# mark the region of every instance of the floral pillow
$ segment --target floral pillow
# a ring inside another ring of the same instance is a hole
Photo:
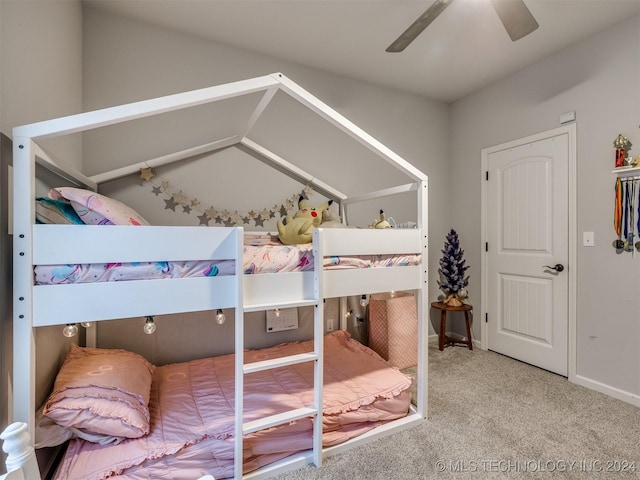
[[[148,406],[154,366],[141,356],[132,352],[115,349],[84,348],[73,344],[55,380],[54,389],[43,408],[43,414],[60,426],[81,434],[86,433],[83,439],[94,435],[96,443],[103,436],[119,439],[140,437],[149,433],[150,425],[150,414]]]
[[[61,199],[65,199],[70,202],[73,208],[85,224],[94,225],[150,225],[139,213],[126,205],[118,201],[92,191],[71,187],[57,187],[50,190],[49,197],[55,200]]]

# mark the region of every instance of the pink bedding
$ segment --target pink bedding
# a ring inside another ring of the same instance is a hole
[[[127,440],[117,445],[99,445],[79,440],[72,440],[56,475],[59,480],[67,480],[115,478],[122,480],[163,479],[193,479],[208,473],[219,479],[233,476],[234,374],[234,355],[227,355],[155,368],[151,394],[151,432],[143,438]],[[411,378],[392,368],[373,351],[350,338],[346,332],[337,331],[325,336],[323,442],[325,446],[338,444],[363,433],[385,422],[405,416],[409,409]],[[251,374],[245,377],[245,422],[292,409],[311,405],[313,400],[313,365],[309,362]],[[246,435],[244,443],[244,470],[248,472],[296,452],[311,448],[311,418]],[[251,362],[311,351],[314,345],[311,341],[286,344],[262,350],[245,352],[245,362]]]
[[[230,275],[234,275],[235,263],[232,259],[213,261],[147,262],[127,263],[51,265],[35,267],[35,283],[41,285],[156,279]],[[246,234],[243,257],[243,270],[245,274],[260,274],[309,271],[313,269],[313,259],[312,244],[294,245],[284,245],[275,238],[267,234]],[[388,267],[393,266],[416,265],[420,263],[420,255],[370,255],[353,257],[327,257],[323,260],[324,268],[331,269]]]

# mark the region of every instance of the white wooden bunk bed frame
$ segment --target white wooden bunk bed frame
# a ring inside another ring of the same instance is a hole
[[[304,417],[322,416],[323,299],[397,290],[416,291],[418,318],[417,402],[408,415],[338,446],[322,449],[322,421],[314,421],[313,448],[244,476],[256,478],[312,463],[320,467],[323,457],[423,421],[427,414],[427,258],[427,176],[354,124],[282,74],[274,74],[21,126],[13,129],[14,332],[13,423],[2,433],[8,454],[6,478],[39,479],[33,449],[35,405],[35,327],[223,308],[235,308],[235,359],[236,390],[235,403],[235,478],[242,478],[242,435]],[[242,227],[150,227],[50,225],[35,224],[35,172],[36,162],[80,187],[97,190],[97,184],[137,172],[144,167],[156,167],[233,145],[242,149],[337,202],[344,219],[350,204],[415,191],[417,206],[417,229],[315,229],[313,239],[314,271],[271,275],[242,274],[243,232]],[[63,165],[36,145],[37,140],[79,132],[256,92],[264,92],[244,129],[238,135],[90,177]],[[277,91],[284,92],[407,175],[411,183],[350,198],[246,137]],[[34,285],[33,267],[40,264],[96,263],[168,260],[182,260],[186,249],[197,259],[236,259],[236,275],[229,276],[63,285]],[[244,312],[314,305],[314,353],[244,365]],[[314,405],[250,423],[243,423],[243,376],[247,373],[302,362],[314,362]],[[374,269],[323,270],[322,259],[327,255],[421,253],[422,265]],[[82,294],[84,304],[70,306],[67,297]],[[345,315],[341,315],[341,329],[346,327]],[[99,241],[100,249],[86,248]]]

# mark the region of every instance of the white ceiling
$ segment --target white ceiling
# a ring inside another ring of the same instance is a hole
[[[640,0],[524,0],[541,27],[516,43],[510,40],[489,0],[455,0],[403,53],[386,53],[385,48],[428,8],[432,1],[372,0],[81,0],[86,4],[101,10],[124,16],[338,74],[422,95],[447,102],[454,101],[482,87],[511,74],[599,31],[640,13]]]

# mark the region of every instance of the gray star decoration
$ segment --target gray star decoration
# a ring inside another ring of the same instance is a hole
[[[144,181],[143,185],[151,184],[151,191],[156,197],[163,193],[170,198],[164,199],[166,210],[176,211],[176,207],[182,206],[182,213],[189,214],[193,211],[202,213],[197,216],[200,225],[209,226],[210,222],[229,227],[242,224],[248,225],[253,221],[256,227],[264,227],[264,222],[274,218],[278,215],[284,218],[296,204],[300,196],[307,199],[314,193],[310,185],[306,185],[300,193],[294,194],[281,203],[269,208],[265,208],[258,210],[252,210],[247,213],[233,212],[215,207],[204,208],[200,206],[200,201],[194,198],[190,198],[180,190],[173,189],[167,180],[156,176],[151,168],[141,169],[140,178]]]
[[[175,202],[173,197],[164,200],[165,202],[165,209],[169,209],[175,212],[175,208],[179,204]]]
[[[199,220],[199,225],[203,225],[208,226],[210,220],[206,213],[204,213],[196,218],[200,219]]]

